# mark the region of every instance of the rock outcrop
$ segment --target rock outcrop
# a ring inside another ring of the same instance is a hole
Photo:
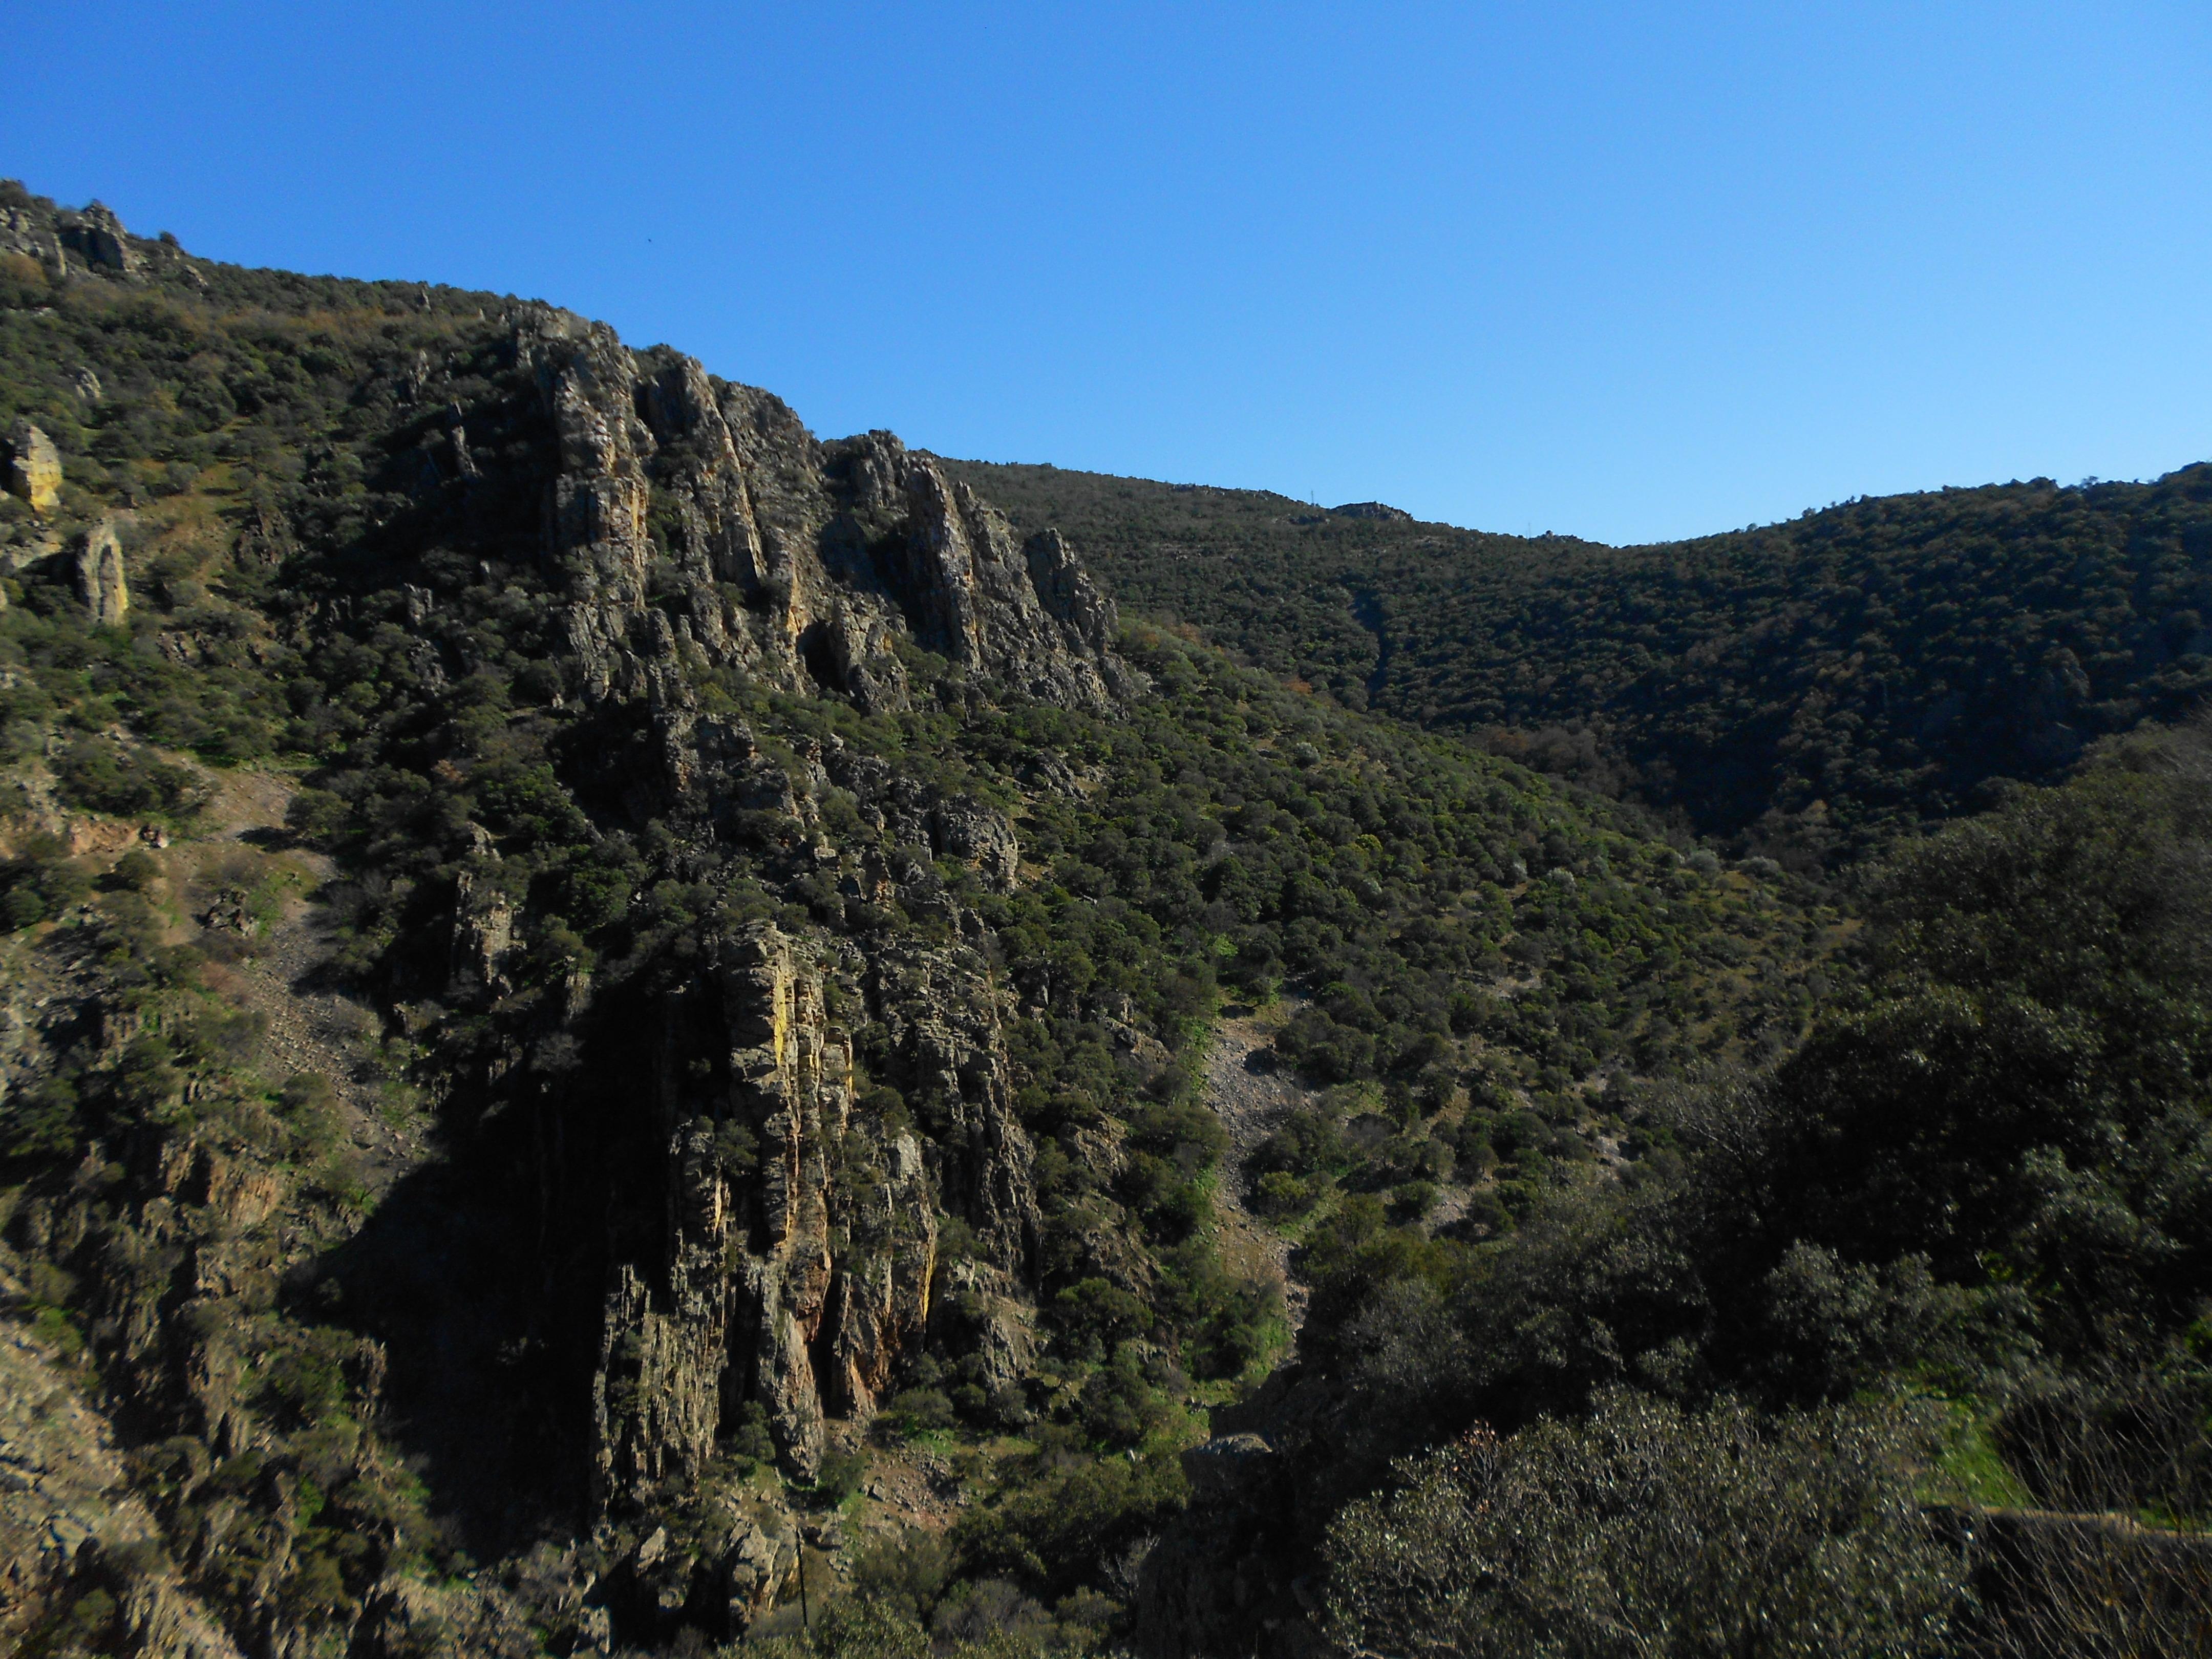
[[[1106,708],[1133,682],[1110,649],[1115,613],[1054,532],[1018,544],[1005,518],[886,433],[821,445],[771,396],[710,378],[696,361],[663,349],[632,353],[605,326],[536,307],[516,325],[514,350],[532,374],[556,434],[557,459],[548,523],[549,551],[563,573],[569,640],[589,696],[635,696],[679,706],[687,700],[683,662],[736,667],[789,690],[837,692],[871,709],[904,708],[909,695],[901,641],[933,652],[1012,692],[1073,706]]]
[[[661,1079],[665,1226],[656,1260],[617,1259],[606,1300],[594,1407],[597,1439],[595,1490],[602,1508],[618,1508],[665,1484],[693,1481],[757,1407],[788,1468],[811,1478],[823,1455],[824,1410],[865,1413],[927,1327],[935,1249],[934,1206],[921,1151],[907,1132],[854,1120],[850,1038],[826,1021],[821,975],[797,941],[763,923],[726,943],[700,994],[721,1044],[712,1098],[693,1092],[691,1055],[672,1021]]]
[[[9,492],[24,500],[35,513],[45,514],[58,505],[63,473],[58,452],[48,436],[36,425],[26,420],[15,423],[9,436],[8,486]]]
[[[77,214],[64,216],[59,240],[89,264],[125,277],[138,275],[143,261],[118,216],[107,207],[95,199]]]
[[[147,645],[171,666],[265,670],[272,720],[322,647],[376,639],[356,685],[404,692],[422,715],[426,818],[404,825],[404,880],[344,847],[325,896],[396,926],[390,946],[259,917],[245,887],[191,854],[156,861],[165,901],[202,923],[211,1047],[114,979],[137,908],[105,891],[82,927],[20,928],[0,941],[0,1097],[84,1073],[131,1078],[131,1121],[64,1139],[39,1180],[0,1194],[0,1314],[70,1309],[33,1376],[0,1351],[0,1638],[15,1601],[132,1656],[523,1655],[739,1636],[793,1586],[808,1498],[773,1474],[810,1480],[891,1393],[941,1387],[971,1421],[1025,1421],[1043,1351],[1036,1301],[1042,1231],[1032,1148],[1015,1107],[1014,998],[988,916],[1030,877],[1017,773],[956,763],[937,732],[1032,699],[1110,714],[1142,682],[1114,653],[1115,611],[1057,533],[1024,538],[935,460],[881,433],[822,444],[777,399],[547,307],[467,313],[421,292],[443,320],[364,366],[360,395],[389,420],[330,472],[363,477],[376,508],[338,559],[323,485],[245,468],[228,520],[193,519],[204,575],[231,538],[229,581],[161,581]],[[131,514],[64,514],[56,447],[27,422],[8,434],[9,483],[23,499],[0,568],[29,572],[40,612],[143,624],[148,580]],[[0,190],[0,247],[39,258],[58,294],[207,285],[173,241],[132,239],[103,207],[73,213]],[[323,974],[356,975],[371,1015],[325,1042],[290,1015],[322,997]],[[93,404],[127,372],[101,356],[46,379]],[[435,1531],[492,1567],[420,1553]],[[1096,781],[1058,763],[1048,786],[1079,796]],[[483,603],[514,629],[487,653]],[[374,314],[414,321],[411,287]]]
[[[61,239],[56,215],[31,204],[0,204],[0,251],[23,255],[57,272],[66,270],[69,256]]]
[[[130,604],[123,549],[114,519],[103,518],[86,533],[76,560],[76,581],[89,618],[97,626],[119,626],[124,623]]]
[[[1012,1109],[1009,1063],[984,963],[965,946],[885,956],[867,988],[871,1009],[890,1036],[891,1061],[928,1136],[872,1105],[855,1109],[851,1039],[827,1019],[823,970],[798,940],[763,922],[725,942],[687,1009],[670,1014],[659,1080],[662,1230],[611,1262],[594,1395],[596,1502],[604,1514],[638,1509],[657,1491],[690,1486],[750,1421],[763,1424],[786,1467],[811,1478],[823,1456],[826,1417],[870,1415],[930,1331],[939,1208],[968,1222],[992,1263],[999,1380],[1011,1382],[1028,1359],[1027,1325],[997,1303],[1030,1271],[1039,1228],[1029,1144]],[[695,1052],[702,1028],[720,1048],[711,1060]]]
[[[171,237],[142,238],[129,234],[114,211],[96,200],[77,210],[30,194],[15,180],[0,179],[0,252],[17,253],[36,261],[56,281],[88,276],[133,284],[156,280],[204,294],[208,287],[207,273]]]
[[[1031,1146],[1013,1109],[1012,1073],[1001,1029],[1001,997],[981,957],[970,946],[957,945],[931,951],[900,946],[882,951],[871,963],[871,1000],[886,1030],[907,1096],[929,1133],[945,1206],[974,1227],[986,1259],[1025,1281],[1033,1273],[1039,1225]]]

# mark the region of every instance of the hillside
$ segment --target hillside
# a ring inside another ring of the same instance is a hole
[[[2057,487],[2048,480],[1850,502],[1775,525],[1678,543],[1618,550],[1554,537],[1520,539],[1419,523],[1372,504],[1325,511],[1262,493],[1182,487],[1042,467],[946,463],[1030,530],[1055,526],[1085,546],[1104,587],[1135,613],[1189,622],[1257,665],[1326,687],[1338,701],[1477,738],[1532,764],[1646,801],[1695,827],[1808,870],[1862,853],[1890,835],[1986,805],[1993,781],[2057,778],[2098,738],[2190,711],[2212,680],[2212,465],[2188,468],[2152,483]]]
[[[1637,809],[1209,643],[1202,629],[1119,613],[1091,559],[1139,605],[1112,534],[1024,524],[959,470],[878,432],[823,441],[775,397],[536,301],[228,268],[7,185],[0,198],[0,1637],[43,1656],[900,1655],[1630,1651],[1667,1628],[1683,1653],[2027,1654],[2125,1626],[2139,1652],[2202,1650],[2212,1162],[2206,745],[2200,730],[2146,727],[1930,839],[1898,841],[1850,902],[1762,856],[1730,860]],[[1405,526],[1340,514],[1342,549]],[[1713,580],[1712,613],[1779,602]],[[2184,479],[2130,522],[2194,512]]]
[[[971,1509],[970,1571],[1004,1563],[1083,1629],[1127,1618],[1101,1549],[1144,1534],[1183,1489],[1176,1453],[1283,1340],[1279,1283],[1231,1270],[1216,1247],[1223,1133],[1198,1092],[1219,1003],[1297,995],[1273,1051],[1321,1087],[1341,1148],[1272,1194],[1285,1215],[1347,1188],[1381,1195],[1412,1238],[1431,1214],[1483,1237],[1552,1182],[1596,1180],[1619,1135],[1608,1083],[1795,1044],[1838,929],[1774,881],[1698,860],[1514,766],[1335,709],[1156,629],[1121,629],[1062,538],[1028,537],[886,434],[820,444],[775,399],[548,307],[487,295],[232,271],[19,197],[0,319],[0,421],[52,444],[58,493],[4,506],[10,1021],[4,1137],[10,1294],[48,1365],[82,1365],[133,1457],[123,1486],[152,1517],[136,1554],[100,1543],[64,1562],[17,1534],[23,1608],[138,1642],[155,1602],[252,1649],[288,1627],[394,1650],[445,1620],[564,1643],[734,1637],[790,1596],[802,1533],[848,1569],[836,1515],[879,1532],[915,1468]],[[1061,1486],[1118,1480],[1082,1537],[1035,1536]],[[1528,1119],[1516,1185],[1488,1176],[1490,1107]],[[295,997],[343,1004],[319,1042],[284,1041]]]

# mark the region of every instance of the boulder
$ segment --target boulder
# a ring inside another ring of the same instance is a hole
[[[137,275],[143,262],[117,215],[96,199],[76,216],[65,216],[60,233],[63,242],[93,267],[127,276]]]
[[[115,520],[105,518],[87,532],[76,559],[76,581],[91,621],[98,626],[119,626],[124,623],[130,604],[123,551]]]
[[[18,422],[9,435],[8,490],[23,499],[36,513],[46,514],[58,504],[62,471],[58,452],[45,432],[27,420]]]

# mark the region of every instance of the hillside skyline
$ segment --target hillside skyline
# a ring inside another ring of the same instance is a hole
[[[1955,5],[1775,13],[1625,7],[1124,9],[1103,15],[657,8],[647,18],[593,4],[308,18],[233,3],[178,15],[143,4],[24,20],[25,80],[0,115],[1,168],[64,200],[100,196],[133,227],[244,265],[405,277],[556,299],[642,344],[665,339],[732,379],[777,388],[823,431],[890,428],[935,453],[1278,491],[1299,501],[1389,500],[1427,520],[1636,544],[1778,520],[1831,501],[2019,477],[2149,478],[2212,453],[2209,184],[2190,161],[2212,147],[2201,88],[2212,46],[2201,8]]]

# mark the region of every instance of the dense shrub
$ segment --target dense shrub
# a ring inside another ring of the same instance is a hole
[[[1521,1656],[1534,1653],[1722,1659],[1748,1653],[1819,1659],[1889,1659],[1944,1652],[1948,1615],[1964,1583],[1964,1563],[1935,1538],[1914,1498],[1910,1468],[1931,1443],[1911,1418],[1878,1410],[1832,1411],[1768,1422],[1739,1404],[1691,1413],[1626,1391],[1606,1396],[1585,1422],[1540,1424],[1505,1442],[1480,1431],[1401,1467],[1399,1491],[1349,1506],[1330,1530],[1329,1627],[1347,1650],[1404,1655]]]

